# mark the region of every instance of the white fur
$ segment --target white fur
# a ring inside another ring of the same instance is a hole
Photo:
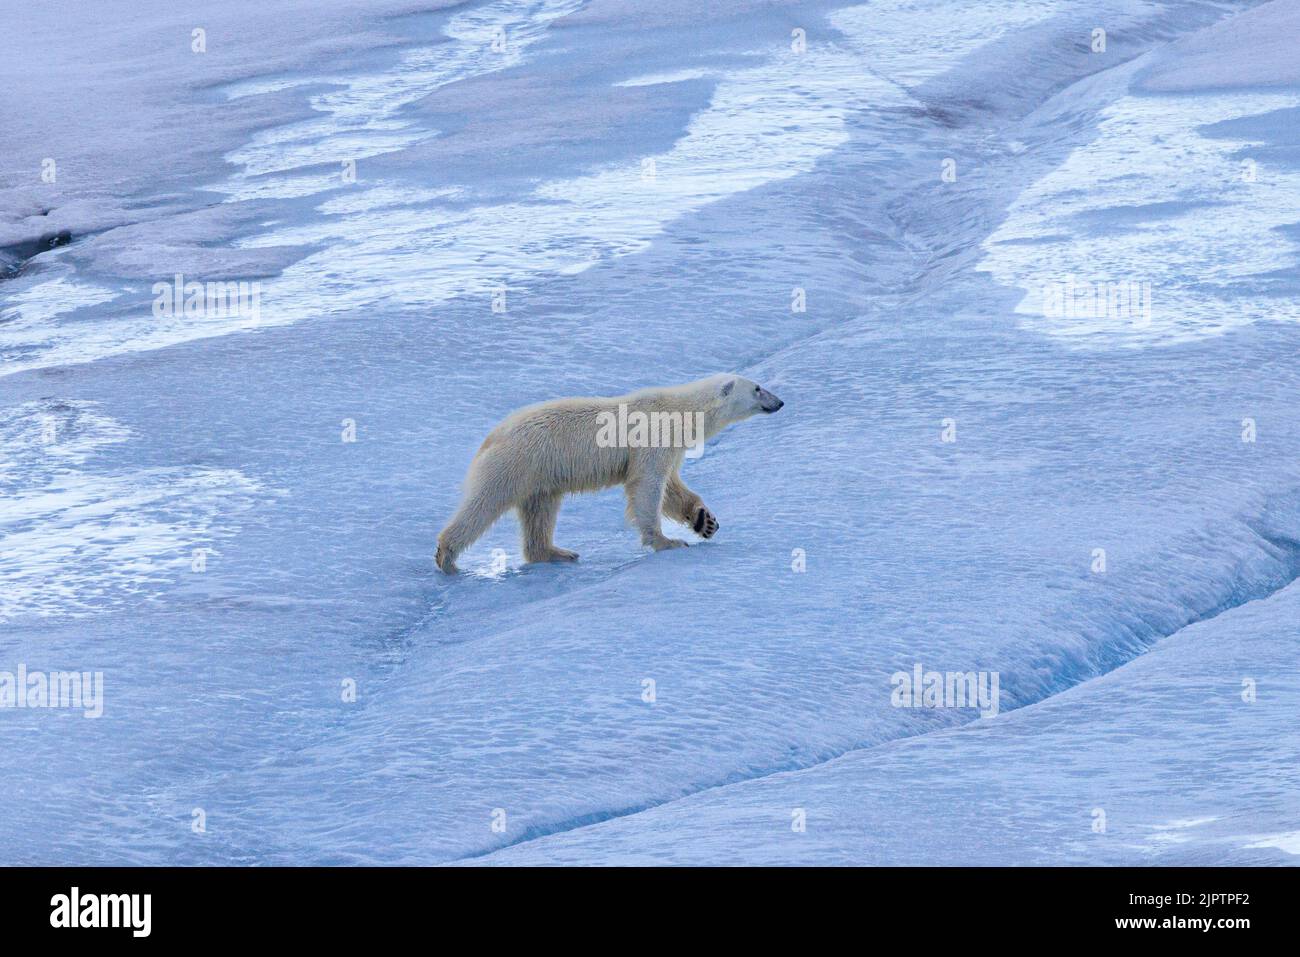
[[[648,389],[612,398],[564,398],[529,406],[510,415],[489,434],[469,467],[462,504],[438,537],[437,565],[446,573],[456,572],[455,559],[510,508],[518,509],[526,562],[576,560],[576,553],[554,547],[552,538],[561,501],[566,493],[596,490],[620,484],[625,485],[628,517],[638,529],[643,544],[658,550],[685,546],[685,542],[662,535],[660,512],[694,527],[708,538],[719,526],[698,495],[685,486],[678,473],[686,450],[680,447],[603,447],[597,442],[602,413],[617,415],[621,402],[628,412],[696,414],[705,440],[729,425],[763,411],[775,411],[783,403],[751,380],[728,374],[720,374],[678,386]]]

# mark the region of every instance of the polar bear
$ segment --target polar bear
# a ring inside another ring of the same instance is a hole
[[[638,529],[643,545],[659,550],[686,546],[686,542],[666,537],[661,531],[660,512],[689,525],[704,538],[712,537],[720,525],[698,496],[683,483],[678,473],[687,448],[704,443],[728,425],[759,413],[774,413],[784,405],[781,399],[749,379],[730,374],[718,374],[679,386],[647,389],[612,398],[563,398],[526,407],[508,416],[486,438],[469,467],[462,501],[454,517],[438,536],[436,563],[444,573],[456,573],[456,558],[510,508],[518,509],[526,562],[574,561],[578,554],[554,546],[552,539],[562,498],[567,493],[597,490],[620,484],[625,486],[628,518]]]

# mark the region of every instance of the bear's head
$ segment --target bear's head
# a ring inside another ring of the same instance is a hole
[[[737,422],[759,413],[770,414],[779,410],[784,404],[781,399],[751,380],[740,376],[722,375],[715,378],[721,410],[720,418],[723,425]]]

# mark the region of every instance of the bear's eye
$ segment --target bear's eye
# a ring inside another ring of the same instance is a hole
[[[754,391],[756,394],[760,392],[761,391],[760,387],[756,385]]]

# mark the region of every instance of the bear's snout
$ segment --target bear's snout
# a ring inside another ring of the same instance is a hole
[[[783,407],[784,403],[780,398],[764,389],[760,393],[760,407],[764,413],[774,413]]]

